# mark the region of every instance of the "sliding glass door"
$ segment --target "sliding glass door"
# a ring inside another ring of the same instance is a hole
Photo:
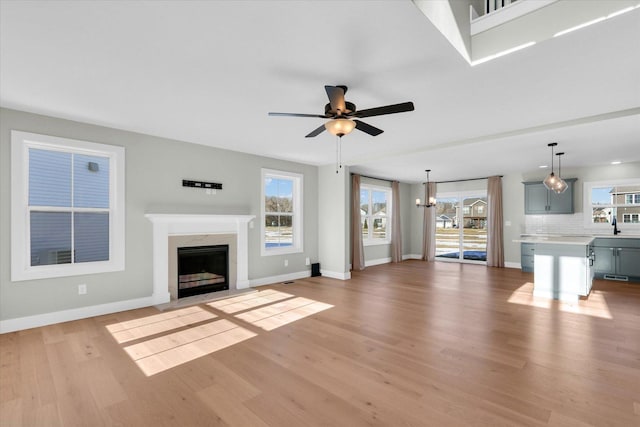
[[[475,191],[473,192],[465,192],[438,194],[436,206],[436,257],[439,260],[473,262],[486,262],[487,222],[487,202],[486,191]]]

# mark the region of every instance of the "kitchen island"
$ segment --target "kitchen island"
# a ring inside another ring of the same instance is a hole
[[[576,301],[581,296],[588,296],[591,289],[593,278],[593,254],[592,243],[595,237],[587,236],[525,236],[513,241],[533,245],[534,259],[534,296],[550,298],[566,301]]]

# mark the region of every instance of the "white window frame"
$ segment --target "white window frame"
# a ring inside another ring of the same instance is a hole
[[[298,173],[261,168],[261,197],[260,201],[261,207],[261,224],[260,228],[261,234],[261,256],[270,256],[297,253],[303,252],[303,190],[303,175]],[[293,211],[292,215],[293,237],[293,244],[289,247],[275,247],[267,248],[265,238],[265,218],[267,214],[273,214],[265,212],[265,180],[269,178],[293,180]]]
[[[368,237],[363,237],[363,246],[387,245],[391,244],[392,228],[392,214],[393,210],[392,201],[392,189],[389,187],[378,186],[374,185],[361,183],[360,190],[367,190],[369,195],[368,205],[369,207],[369,211],[366,216],[369,225],[368,232]],[[384,192],[386,195],[387,202],[386,231],[385,239],[374,238],[372,237],[373,229],[373,221],[377,218],[381,218],[381,217],[373,215],[372,210],[372,195],[373,191]]]
[[[640,194],[636,193],[625,194],[625,204],[640,204]],[[631,202],[627,201],[627,198],[630,198]]]
[[[626,224],[633,224],[637,223],[640,218],[640,214],[638,213],[632,213],[634,214],[628,213],[623,213],[623,223]],[[635,216],[636,222],[633,222],[634,218]],[[630,220],[626,221],[626,219],[627,218]]]
[[[591,197],[593,188],[615,186],[640,185],[640,177],[628,179],[614,179],[605,181],[589,182],[584,182],[583,193],[583,202],[584,224],[585,228],[593,230],[595,232],[602,232],[609,234],[612,227],[611,223],[592,223],[593,207],[606,208],[611,208],[615,207],[619,209],[629,206],[637,208],[637,204],[630,204],[623,203],[613,204],[593,205]],[[640,223],[626,223],[619,221],[617,225],[618,229],[622,226],[627,230],[631,230],[635,233],[640,231]]]
[[[11,191],[11,281],[19,281],[111,272],[125,269],[125,151],[123,147],[11,130]],[[30,245],[29,173],[29,148],[108,157],[110,162],[109,203],[110,208],[109,223],[109,260],[89,262],[31,266]]]
[[[459,258],[453,258],[435,257],[436,261],[441,262],[451,262],[486,265],[486,261],[464,259],[464,204],[464,200],[470,198],[488,198],[487,190],[482,189],[480,190],[468,190],[445,192],[438,192],[436,195],[436,200],[454,198],[458,200],[456,208],[456,220],[458,232],[458,250],[460,254]],[[472,215],[472,210],[471,208],[468,215]],[[487,223],[487,234],[488,232],[488,221]],[[488,205],[482,205],[485,206],[488,208]]]

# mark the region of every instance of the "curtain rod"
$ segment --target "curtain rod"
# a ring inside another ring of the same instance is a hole
[[[462,179],[458,180],[438,181],[432,181],[437,184],[444,183],[465,182],[466,181],[481,180],[491,178],[489,177],[482,177],[478,178]],[[385,181],[389,182],[393,182],[397,180],[391,180],[389,179],[370,176],[355,173],[351,173],[351,175],[359,175],[363,178],[367,178],[372,179]],[[502,179],[503,175],[497,175]],[[423,182],[424,185],[427,182]]]
[[[389,179],[376,177],[364,175],[356,173],[351,173],[351,175],[358,175],[363,178],[365,178],[379,180],[390,182],[393,182],[398,180],[391,180]]]
[[[481,177],[479,178],[462,179],[458,180],[438,181],[434,182],[437,184],[444,183],[448,183],[461,182],[477,180],[481,180],[491,178],[489,177]],[[501,178],[504,176],[502,175],[497,175]]]

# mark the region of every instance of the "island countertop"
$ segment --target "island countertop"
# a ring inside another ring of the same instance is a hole
[[[550,244],[569,245],[582,245],[586,246],[592,243],[596,237],[592,236],[535,236],[531,235],[527,236],[526,235],[512,241],[518,243]]]

